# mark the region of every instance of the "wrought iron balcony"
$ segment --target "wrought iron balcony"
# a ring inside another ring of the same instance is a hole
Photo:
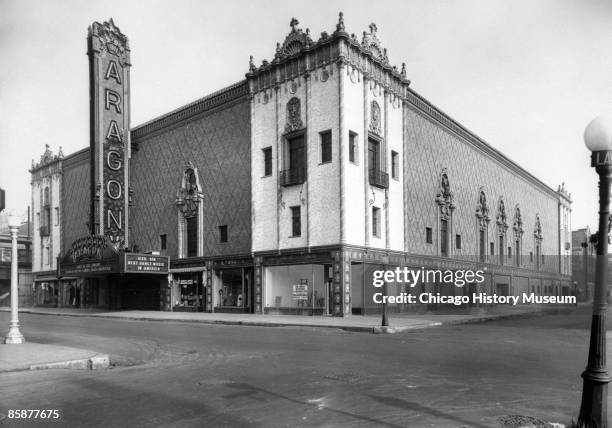
[[[389,184],[389,174],[380,170],[376,168],[369,169],[369,183],[374,186],[381,188],[388,188]]]
[[[292,168],[290,169],[282,170],[279,177],[281,186],[288,186],[301,184],[306,181],[306,168]]]

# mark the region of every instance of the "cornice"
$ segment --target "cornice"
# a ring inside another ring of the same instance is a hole
[[[503,166],[554,198],[559,200],[559,193],[531,174],[472,132],[459,123],[441,110],[411,88],[407,88],[406,98],[409,107],[424,115],[434,122],[443,126],[448,130],[478,150],[496,161],[499,165]]]
[[[159,130],[168,128],[175,124],[192,118],[202,113],[249,95],[247,80],[243,80],[197,100],[138,126],[131,129],[131,134],[132,142],[135,143],[152,133]]]

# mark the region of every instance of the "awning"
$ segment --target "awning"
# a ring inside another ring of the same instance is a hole
[[[45,275],[41,276],[38,276],[34,278],[35,283],[36,282],[51,281],[58,281],[58,280],[57,276],[53,275]]]
[[[169,273],[179,273],[198,272],[203,271],[207,268],[204,266],[198,266],[196,267],[175,268],[173,268],[169,269]]]

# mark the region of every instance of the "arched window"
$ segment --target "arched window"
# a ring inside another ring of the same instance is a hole
[[[488,225],[491,219],[490,215],[485,191],[483,185],[479,189],[477,206],[476,209],[476,216],[478,224],[478,232],[479,254],[480,261],[483,262],[486,260],[487,243],[488,229]]]
[[[439,254],[444,257],[450,256],[451,247],[452,225],[452,214],[455,208],[454,198],[450,186],[447,169],[445,167],[441,172],[439,179],[439,189],[435,200],[439,207]]]

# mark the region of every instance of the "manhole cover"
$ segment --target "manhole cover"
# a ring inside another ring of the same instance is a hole
[[[545,428],[549,425],[547,423],[534,417],[518,415],[507,415],[498,418],[498,422],[505,428]]]

